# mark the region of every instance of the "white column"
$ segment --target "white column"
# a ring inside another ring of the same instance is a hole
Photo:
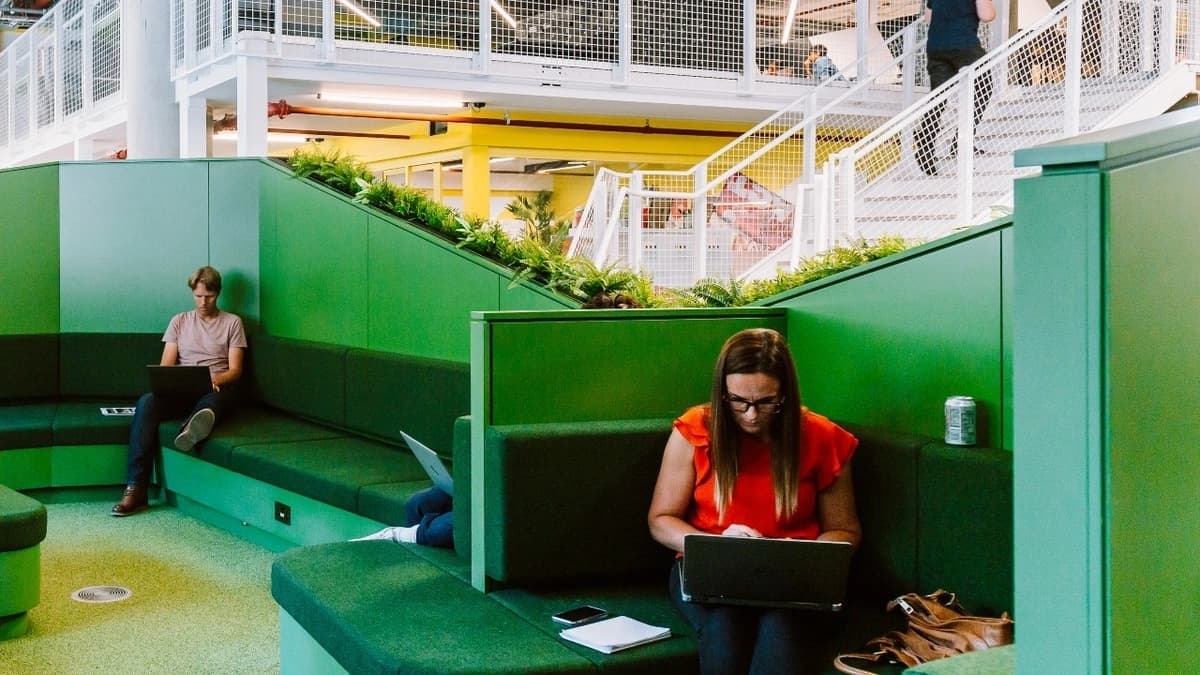
[[[267,114],[267,68],[265,60],[261,56],[249,55],[238,55],[237,60],[237,157],[262,157],[268,155],[267,132],[268,123]],[[243,44],[257,40],[243,35]]]
[[[185,96],[179,100],[179,145],[181,158],[203,158],[211,155],[210,139],[211,117],[207,104],[207,99],[202,96]]]
[[[94,142],[92,138],[89,137],[85,138],[76,138],[73,143],[73,159],[79,161],[89,161],[95,159],[94,148]]]
[[[174,88],[171,81],[170,30],[170,4],[159,0],[124,0],[122,5],[123,83],[127,109],[126,135],[129,159],[176,158],[179,154],[178,113],[174,98]]]

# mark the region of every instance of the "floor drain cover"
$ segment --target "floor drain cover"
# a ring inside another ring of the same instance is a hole
[[[124,600],[132,596],[132,591],[126,588],[114,586],[94,586],[80,589],[74,592],[71,597],[75,600],[86,603],[106,603]]]

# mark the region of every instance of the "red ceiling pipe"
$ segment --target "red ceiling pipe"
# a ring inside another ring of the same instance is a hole
[[[549,121],[478,117],[467,115],[444,115],[338,108],[321,108],[289,105],[285,100],[268,103],[268,116],[298,114],[361,118],[382,119],[528,127],[554,129],[701,136],[724,137],[735,138],[741,136],[743,132],[657,127],[652,127],[648,123],[642,126]]]

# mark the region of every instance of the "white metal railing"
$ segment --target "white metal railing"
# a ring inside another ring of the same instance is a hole
[[[0,53],[0,164],[20,150],[40,147],[42,138],[54,136],[60,140],[64,129],[79,130],[81,120],[100,112],[117,109],[123,102],[121,86],[121,0],[62,0],[44,14],[42,18]]]
[[[831,156],[824,168],[830,221],[826,226],[838,240],[894,234],[921,239],[935,238],[989,218],[997,207],[1010,207],[1014,179],[1037,169],[1013,167],[1012,154],[1015,150],[1101,128],[1116,122],[1158,114],[1180,98],[1178,90],[1156,105],[1144,100],[1147,94],[1176,64],[1197,58],[1197,0],[1138,2],[1119,0],[1071,0],[1059,6],[1035,26],[1020,33],[888,123],[846,149]],[[1184,87],[1195,88],[1195,75],[1184,78]],[[1132,104],[1140,108],[1134,117],[1127,114]]]
[[[854,79],[828,79],[689,170],[614,172],[602,168],[575,229],[570,253],[587,256],[600,265],[617,260],[651,274],[659,286],[683,286],[705,277],[725,278],[767,274],[764,257],[779,255],[790,262],[828,247],[830,233],[819,229],[813,215],[824,210],[824,180],[815,177],[815,167],[834,151],[844,148],[891,117],[895,108],[873,102],[871,93],[880,89],[901,90],[910,102],[927,83],[923,58],[924,23],[918,19],[841,70],[863,75]]]

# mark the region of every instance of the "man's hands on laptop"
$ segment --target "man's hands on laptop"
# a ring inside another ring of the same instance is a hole
[[[764,535],[756,529],[746,525],[735,523],[726,528],[721,534],[725,536],[732,536],[751,537],[762,538]]]

